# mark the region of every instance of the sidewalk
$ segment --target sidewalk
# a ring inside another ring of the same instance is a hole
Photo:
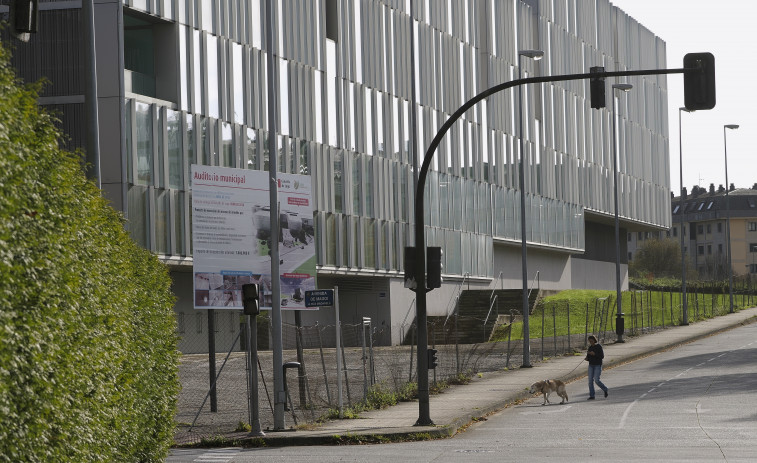
[[[441,393],[430,397],[430,414],[435,426],[414,426],[419,414],[418,401],[401,403],[385,409],[361,413],[359,419],[334,420],[309,430],[268,431],[263,437],[252,437],[242,433],[228,437],[239,440],[239,445],[252,446],[325,445],[352,442],[376,442],[400,440],[416,440],[420,435],[424,438],[435,438],[452,436],[463,426],[504,408],[508,405],[531,396],[527,389],[534,382],[546,379],[561,379],[567,383],[587,375],[582,356],[556,357],[543,362],[533,363],[533,367],[507,371],[485,373],[481,378],[476,377],[469,384],[452,386]],[[718,317],[686,326],[680,326],[633,338],[627,338],[624,344],[607,343],[603,345],[605,354],[604,365],[606,369],[683,344],[749,323],[757,321],[757,306],[736,313]]]

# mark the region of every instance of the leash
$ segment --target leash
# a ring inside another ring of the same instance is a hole
[[[575,366],[571,371],[564,375],[564,377],[566,377],[570,375],[572,373],[580,366],[583,364],[584,359],[582,359],[580,363]]]

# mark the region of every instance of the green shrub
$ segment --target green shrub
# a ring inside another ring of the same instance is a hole
[[[0,461],[158,461],[164,458],[172,441],[178,384],[175,323],[169,273],[153,255],[137,246],[124,230],[122,217],[107,204],[94,184],[84,178],[78,156],[58,149],[60,135],[49,116],[37,108],[38,85],[21,85],[8,65],[8,51],[0,48]]]

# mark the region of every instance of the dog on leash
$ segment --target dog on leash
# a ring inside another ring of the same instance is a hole
[[[536,382],[531,385],[529,392],[532,394],[537,394],[539,393],[543,394],[544,400],[543,405],[550,403],[549,398],[550,393],[555,392],[563,399],[560,403],[563,404],[568,401],[568,396],[565,390],[565,384],[559,380],[550,379]]]

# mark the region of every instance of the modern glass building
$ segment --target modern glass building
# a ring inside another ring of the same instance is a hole
[[[414,294],[403,287],[403,248],[413,242],[414,175],[428,144],[446,118],[471,97],[496,84],[518,78],[587,72],[591,66],[604,66],[608,71],[666,68],[665,42],[606,0],[273,0],[274,82],[267,82],[266,0],[94,0],[102,186],[114,206],[124,212],[131,236],[172,267],[180,329],[186,338],[202,330],[203,318],[191,308],[191,163],[266,170],[274,154],[281,172],[313,175],[319,288],[339,286],[343,322],[372,317],[374,325],[398,326],[412,317]],[[614,288],[612,97],[610,83],[633,83],[632,92],[618,96],[617,126],[621,235],[630,230],[665,230],[671,226],[666,76],[647,76],[607,81],[607,109],[590,109],[588,80],[526,86],[520,106],[517,89],[495,95],[470,110],[445,137],[434,158],[426,189],[427,245],[443,247],[444,287],[429,293],[429,315],[443,315],[454,289],[464,280],[471,288],[521,288],[520,195],[525,193],[530,282],[537,275],[541,289]],[[26,81],[46,76],[51,82],[39,102],[58,112],[71,148],[84,147],[85,133],[81,2],[40,0],[40,30],[28,44],[17,43],[13,61]],[[275,134],[268,130],[268,85],[275,91]],[[525,185],[518,183],[521,114],[523,118]],[[519,59],[519,50],[544,50],[543,60]],[[268,137],[276,137],[277,153],[268,153]],[[380,341],[398,342],[399,333]]]

